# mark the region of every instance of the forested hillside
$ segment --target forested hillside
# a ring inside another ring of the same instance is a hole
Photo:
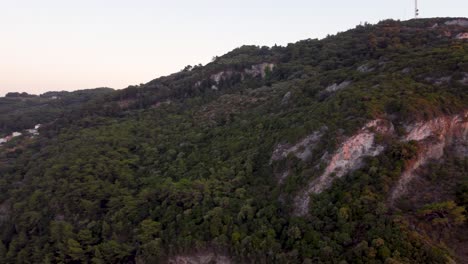
[[[50,118],[37,120],[38,104],[27,105],[29,99],[19,100],[11,109],[23,108],[18,118],[44,124],[36,138],[21,137],[0,147],[0,263],[443,263],[468,261],[468,225],[466,208],[468,204],[468,41],[463,36],[468,30],[468,18],[437,18],[405,21],[385,20],[376,25],[366,24],[321,40],[308,39],[282,47],[243,46],[213,60],[207,65],[188,66],[177,73],[119,91],[104,91],[79,104],[61,104],[60,109],[48,108]],[[13,120],[9,110],[0,112],[0,120]],[[5,121],[0,121],[5,131],[18,128]],[[0,108],[5,107],[9,98],[1,98]]]
[[[71,92],[48,92],[38,96],[25,93],[9,93],[4,97],[0,99],[0,136],[12,132],[30,128],[39,123],[47,123],[53,121],[71,111],[79,109],[82,105],[101,97],[106,94],[110,94],[113,90],[108,88],[98,88]]]

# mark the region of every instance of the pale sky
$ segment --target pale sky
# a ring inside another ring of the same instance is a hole
[[[190,64],[208,63],[213,56],[220,55],[244,44],[265,45],[283,45],[303,39],[322,37],[352,28],[361,22],[375,23],[386,18],[405,20],[413,17],[414,0],[341,0],[320,1],[316,0],[238,0],[232,1],[210,0],[48,0],[0,0],[0,96],[15,91],[37,94],[53,90],[73,90],[98,87],[124,88],[130,85],[148,82],[157,77],[175,72]],[[421,17],[457,17],[468,16],[468,0],[419,0]]]

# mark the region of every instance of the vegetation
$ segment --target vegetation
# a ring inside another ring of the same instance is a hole
[[[4,98],[0,98],[0,136],[15,131],[32,128],[37,124],[51,122],[67,113],[80,108],[84,104],[104,95],[111,93],[114,90],[107,88],[98,88],[96,89],[83,90],[74,92],[48,92],[38,96],[25,93],[8,93]]]
[[[46,118],[37,116],[42,98],[28,106],[29,100],[14,100],[9,109],[23,109],[18,117],[33,120],[21,126],[50,122],[40,130],[41,136],[23,143],[23,147],[0,146],[0,263],[163,263],[175,255],[207,251],[228,255],[234,262],[261,263],[444,263],[457,256],[427,234],[414,229],[403,211],[387,203],[391,189],[408,163],[418,152],[416,144],[383,137],[378,139],[388,146],[381,155],[367,159],[364,167],[336,180],[331,188],[320,194],[312,195],[308,214],[302,218],[293,214],[292,202],[299,190],[323,171],[322,156],[335,150],[343,138],[351,135],[371,118],[384,117],[392,121],[401,136],[404,124],[447,114],[455,114],[468,109],[467,86],[462,77],[468,72],[468,43],[443,36],[445,31],[460,32],[464,28],[444,26],[445,19],[384,21],[376,25],[366,25],[320,40],[305,40],[283,47],[241,47],[204,66],[190,66],[178,73],[119,91],[96,91],[92,99],[82,92],[70,97],[76,104],[65,102],[65,96],[54,102],[47,98]],[[446,190],[454,197],[446,201],[429,201],[415,211],[415,217],[434,225],[467,229],[466,210],[468,191],[467,184]],[[294,143],[318,130],[325,133],[307,162],[290,155],[283,161],[271,161],[272,153],[278,143]],[[4,132],[15,128],[15,116],[0,110]],[[258,75],[244,71],[264,62],[274,63],[275,67]],[[276,170],[287,167],[291,172],[282,184],[277,181]],[[349,80],[348,87],[335,91],[325,88]],[[218,82],[210,76],[225,72]],[[461,168],[467,160],[454,162]]]

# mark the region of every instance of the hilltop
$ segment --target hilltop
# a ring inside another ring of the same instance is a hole
[[[321,40],[308,39],[282,47],[244,46],[216,58],[207,65],[188,66],[176,73],[121,90],[97,90],[68,104],[64,96],[29,99],[16,95],[11,108],[0,113],[4,133],[41,124],[38,137],[22,136],[0,147],[0,262],[19,263],[283,263],[443,263],[468,261],[468,225],[466,208],[468,204],[468,61],[468,18],[434,18],[405,21],[386,20],[374,25],[366,24]],[[9,121],[20,104],[21,118],[30,120],[23,126]],[[38,108],[53,112],[45,119],[38,120]]]

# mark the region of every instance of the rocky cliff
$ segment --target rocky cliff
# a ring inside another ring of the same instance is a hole
[[[369,122],[364,126],[354,135],[343,141],[340,146],[327,162],[327,166],[322,174],[310,182],[311,183],[296,196],[294,206],[296,215],[305,215],[308,211],[310,194],[317,194],[327,189],[333,183],[334,179],[342,177],[351,172],[362,167],[364,158],[380,155],[386,146],[375,143],[375,138],[377,134],[385,135],[398,138],[403,142],[414,141],[418,142],[419,148],[417,156],[408,164],[400,179],[392,191],[390,200],[394,200],[404,193],[406,184],[415,176],[415,170],[433,159],[439,159],[443,154],[446,147],[456,144],[455,148],[460,155],[466,155],[467,151],[468,119],[468,111],[460,114],[452,116],[444,116],[429,120],[405,125],[406,135],[399,137],[396,133],[393,125],[390,121],[382,119],[373,120]],[[273,159],[285,158],[286,155],[291,152],[298,156],[298,158],[303,158],[308,149],[314,146],[306,145],[312,140],[316,145],[317,136],[317,132],[301,141],[294,146],[287,148],[277,148],[273,154]],[[296,152],[300,145],[302,152]]]
[[[393,190],[390,199],[393,201],[405,193],[407,184],[418,175],[414,172],[420,167],[431,161],[442,157],[446,148],[450,146],[454,146],[459,155],[466,155],[468,134],[468,112],[453,116],[447,116],[436,118],[426,122],[420,122],[406,126],[407,135],[401,140],[408,141],[414,140],[418,142],[419,148],[417,156],[409,163],[397,184]]]

